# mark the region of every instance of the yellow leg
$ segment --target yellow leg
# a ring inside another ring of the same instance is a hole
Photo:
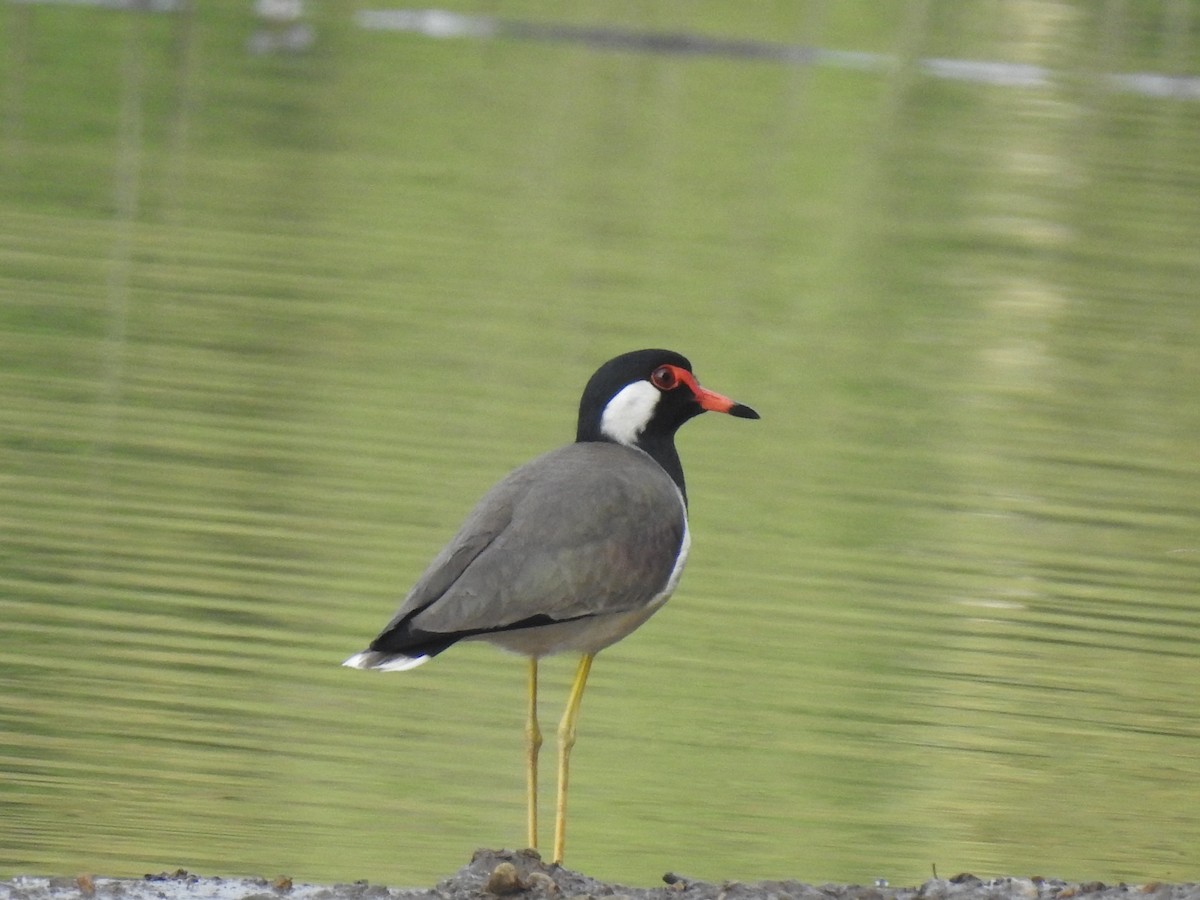
[[[581,658],[558,732],[559,757],[555,833],[553,862],[561,864],[563,860],[565,840],[565,820],[568,782],[569,756],[576,739],[576,726],[582,697],[593,659],[595,654],[585,654]]]
[[[537,709],[538,705],[538,662],[536,656],[529,659],[528,682],[529,704],[526,730],[527,744],[528,847],[532,849],[537,849],[538,787],[538,758],[543,739],[538,723]]]

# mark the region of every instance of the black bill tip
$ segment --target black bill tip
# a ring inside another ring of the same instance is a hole
[[[760,419],[759,413],[752,408],[744,404],[736,403],[726,412],[731,416],[749,419]]]

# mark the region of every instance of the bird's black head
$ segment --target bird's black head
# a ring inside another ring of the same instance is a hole
[[[716,411],[743,418],[760,418],[753,409],[700,386],[693,374],[690,362],[680,354],[668,350],[648,349],[623,354],[603,364],[590,379],[581,397],[576,441],[609,441],[643,449],[658,461],[683,490],[683,475],[674,444],[674,434],[683,423],[705,411]]]

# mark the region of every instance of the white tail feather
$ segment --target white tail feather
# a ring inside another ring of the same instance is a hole
[[[405,671],[416,667],[428,661],[430,657],[426,655],[412,656],[407,656],[400,654],[390,654],[378,651],[367,650],[356,654],[345,660],[342,665],[348,667],[367,670],[394,671]]]

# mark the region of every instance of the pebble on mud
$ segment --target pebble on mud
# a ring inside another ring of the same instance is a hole
[[[508,896],[525,890],[527,886],[522,880],[515,866],[510,862],[501,862],[492,870],[485,887],[486,892],[499,896]]]

